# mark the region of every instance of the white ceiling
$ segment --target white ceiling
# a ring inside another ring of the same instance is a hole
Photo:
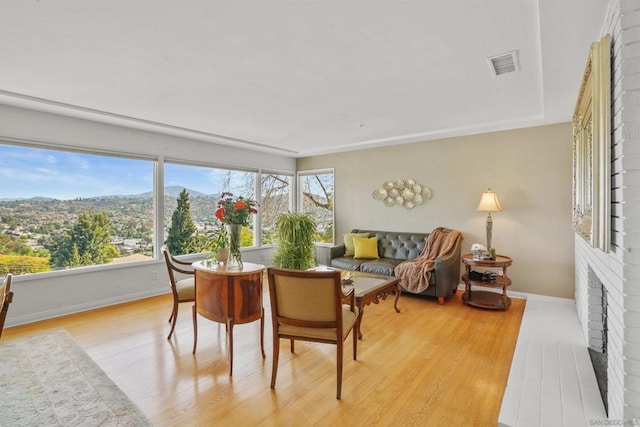
[[[608,0],[455,0],[447,1],[283,0],[279,1],[59,0],[0,0],[0,103],[119,124],[296,157],[550,123],[570,120],[590,44],[599,38]],[[521,71],[497,77],[492,76],[486,57],[518,49]]]

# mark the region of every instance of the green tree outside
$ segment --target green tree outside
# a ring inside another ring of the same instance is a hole
[[[171,226],[168,230],[168,236],[165,242],[170,253],[178,255],[192,253],[197,251],[196,227],[191,216],[189,198],[189,194],[184,188],[177,199],[177,206],[172,215]]]
[[[108,263],[120,255],[117,249],[111,243],[111,221],[105,212],[91,213],[85,211],[80,214],[76,223],[61,236],[55,239],[51,252],[51,264],[56,267],[72,267]]]
[[[51,266],[49,265],[48,258],[16,255],[4,255],[0,254],[0,277],[10,273],[17,275],[32,273],[37,273],[51,270]]]

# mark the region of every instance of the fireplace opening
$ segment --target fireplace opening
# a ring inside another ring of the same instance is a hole
[[[589,320],[588,324],[589,328],[589,353],[606,413],[608,414],[608,376],[607,372],[608,362],[608,354],[607,347],[608,341],[607,314],[607,291],[605,287],[592,270],[589,273],[589,305],[588,312]]]
[[[608,360],[607,353],[601,353],[589,348],[589,353],[594,369],[600,393],[607,415],[608,415],[608,404],[607,393],[608,395],[607,384],[608,380],[607,375],[607,366]]]

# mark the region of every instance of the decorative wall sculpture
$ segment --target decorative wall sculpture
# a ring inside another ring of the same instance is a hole
[[[373,191],[372,196],[375,200],[382,201],[386,207],[400,206],[409,209],[422,205],[426,201],[432,198],[432,192],[427,186],[417,183],[412,179],[399,179],[394,181],[387,181],[379,188]]]

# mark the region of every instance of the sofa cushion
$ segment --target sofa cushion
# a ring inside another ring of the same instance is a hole
[[[331,267],[332,267],[344,270],[358,271],[361,264],[368,260],[362,259],[355,259],[352,257],[339,257],[331,260]]]
[[[353,257],[356,259],[375,259],[379,258],[378,249],[378,241],[376,237],[368,238],[362,238],[354,237],[353,239],[355,252]]]
[[[354,237],[367,238],[369,237],[369,233],[349,233],[344,235],[343,239],[345,246],[345,252],[344,256],[353,256],[355,252],[354,243],[353,241]]]
[[[394,268],[399,264],[405,261],[383,258],[371,261],[364,262],[360,266],[360,271],[366,273],[389,276],[394,276]]]
[[[404,260],[408,260],[416,258],[423,250],[426,245],[426,241],[428,237],[429,233],[416,233],[394,232],[363,230],[353,230],[352,233],[362,233],[367,232],[370,236],[378,238],[379,253],[380,257],[384,258]]]

